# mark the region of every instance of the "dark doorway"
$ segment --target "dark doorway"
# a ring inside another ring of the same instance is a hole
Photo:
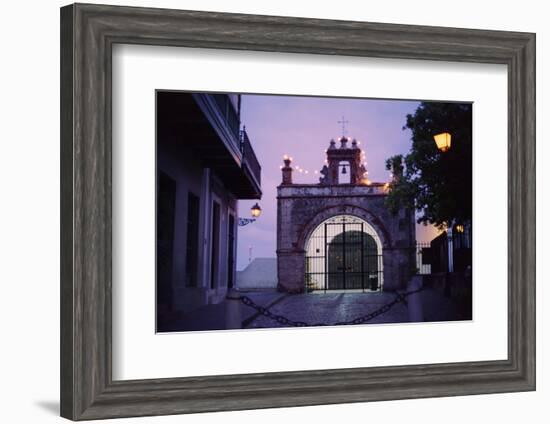
[[[219,252],[220,230],[220,204],[214,200],[212,208],[212,214],[211,237],[211,263],[210,286],[212,290],[216,287],[218,279],[219,261]]]
[[[376,242],[373,237],[361,229],[353,230],[345,230],[345,224],[326,224],[329,225],[343,225],[342,232],[335,236],[330,242],[327,247],[328,264],[327,289],[365,289],[378,290],[378,258]],[[362,224],[346,224],[349,226],[362,226]]]
[[[185,275],[187,287],[197,287],[197,281],[199,242],[199,224],[200,202],[200,198],[189,191],[188,195],[187,209],[187,220],[186,229],[187,233],[186,258],[186,273]]]
[[[156,272],[157,296],[157,301],[158,309],[166,311],[171,309],[172,289],[173,246],[174,236],[174,226],[176,181],[163,172],[159,172],[157,180],[157,244],[156,248],[157,260]]]
[[[227,275],[227,288],[233,288],[234,284],[234,271],[235,257],[234,253],[235,249],[235,219],[233,214],[229,214],[228,225],[228,252]]]

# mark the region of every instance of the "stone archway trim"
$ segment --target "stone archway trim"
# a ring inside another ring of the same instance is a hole
[[[305,249],[305,245],[310,236],[321,223],[334,216],[341,215],[352,215],[362,219],[372,226],[379,236],[383,249],[390,248],[393,244],[390,235],[380,220],[373,213],[362,207],[344,204],[345,205],[330,206],[320,211],[304,225],[304,227],[300,233],[297,242],[297,248],[303,250]]]

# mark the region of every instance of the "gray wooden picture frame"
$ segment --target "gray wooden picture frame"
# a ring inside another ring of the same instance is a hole
[[[535,390],[535,34],[510,32],[233,14],[76,4],[61,8],[61,416],[75,420],[249,409]],[[508,310],[508,359],[490,361],[194,377],[123,381],[113,381],[111,377],[112,298],[111,243],[112,227],[111,170],[111,51],[114,43],[254,50],[262,51],[505,64],[508,70]]]

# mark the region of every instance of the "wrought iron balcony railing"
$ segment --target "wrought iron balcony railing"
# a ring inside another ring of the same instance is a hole
[[[238,113],[232,103],[228,95],[224,94],[212,94],[212,98],[213,98],[218,108],[220,113],[229,129],[235,137],[236,140],[239,140],[239,127],[240,125]]]
[[[247,134],[244,129],[240,131],[240,142],[241,150],[243,158],[243,167],[247,166],[251,174],[256,181],[259,188],[261,185],[261,166],[253,149]]]

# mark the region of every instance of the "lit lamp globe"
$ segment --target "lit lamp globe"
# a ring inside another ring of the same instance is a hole
[[[251,211],[251,213],[252,217],[257,218],[260,216],[261,212],[261,208],[257,202],[256,204],[252,206]]]
[[[446,132],[442,133],[441,133],[434,136],[434,139],[438,149],[443,152],[447,152],[450,149],[451,145],[451,134]]]

